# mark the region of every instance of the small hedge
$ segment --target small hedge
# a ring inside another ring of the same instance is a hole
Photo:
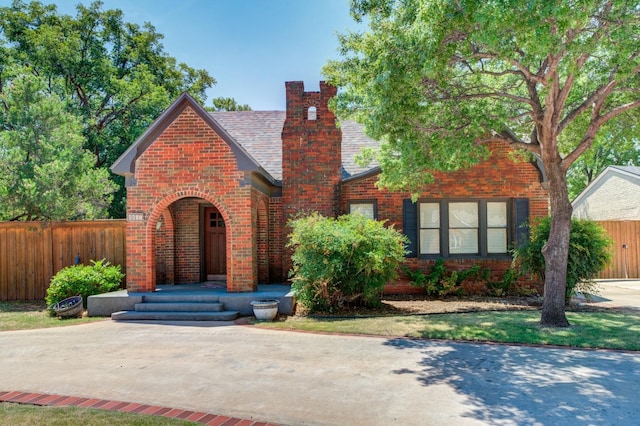
[[[413,270],[408,267],[404,268],[406,274],[410,281],[411,285],[421,288],[429,296],[442,297],[452,295],[459,296],[472,294],[487,294],[491,296],[504,296],[513,293],[514,285],[517,281],[518,275],[516,271],[510,268],[506,269],[500,280],[496,281],[491,279],[491,270],[488,268],[482,268],[476,264],[465,270],[447,270],[444,259],[437,259],[434,263],[429,273],[419,269]],[[478,284],[481,290],[476,293],[466,293],[464,283],[471,282]]]
[[[87,303],[88,296],[109,292],[119,288],[124,277],[121,271],[121,267],[112,265],[104,259],[97,261],[91,261],[91,265],[77,265],[66,267],[60,270],[52,279],[45,298],[46,303],[50,307],[60,301],[73,296],[82,295],[85,308]]]
[[[398,265],[404,258],[407,238],[392,227],[385,227],[383,222],[368,219],[358,214],[341,216],[336,219],[324,217],[315,212],[309,216],[296,219],[288,222],[292,229],[287,246],[295,250],[292,256],[293,268],[290,274],[293,281],[292,287],[300,304],[310,311],[330,311],[345,305],[374,305],[379,303],[380,294],[385,284],[397,276]]]
[[[572,219],[571,224],[567,273],[567,284],[565,297],[567,304],[576,292],[595,293],[597,289],[593,280],[600,271],[604,270],[611,260],[611,249],[612,241],[603,228],[595,222],[587,220]],[[547,217],[540,220],[531,226],[530,241],[514,250],[514,265],[524,274],[530,274],[544,280],[545,274],[545,262],[542,250],[548,240],[551,226],[551,219]]]

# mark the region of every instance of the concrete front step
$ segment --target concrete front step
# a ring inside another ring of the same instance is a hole
[[[224,305],[218,302],[210,303],[186,302],[146,302],[135,304],[134,310],[140,312],[145,312],[152,311],[157,312],[161,311],[186,312],[220,312],[224,311]]]
[[[219,303],[219,296],[215,295],[191,294],[173,294],[166,292],[169,294],[145,294],[142,298],[143,302],[156,303],[173,303],[178,302],[201,303]]]
[[[144,295],[141,302],[134,305],[134,310],[121,311],[112,313],[111,318],[116,321],[139,320],[197,321],[230,321],[234,320],[239,316],[239,312],[235,310],[226,311],[223,303],[219,303],[219,296],[215,295],[191,294],[172,294],[152,294]]]
[[[112,314],[111,319],[116,321],[129,320],[155,320],[178,321],[234,321],[239,315],[239,311],[205,312],[185,312],[163,311],[120,311]]]

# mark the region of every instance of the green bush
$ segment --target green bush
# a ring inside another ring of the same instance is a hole
[[[490,278],[491,269],[487,268],[482,268],[478,265],[472,265],[469,269],[448,271],[444,259],[437,259],[434,263],[430,271],[426,273],[421,270],[412,270],[409,268],[405,268],[405,273],[410,280],[410,284],[423,289],[427,295],[441,297],[451,295],[455,295],[460,296],[466,294],[462,284],[466,279],[483,283],[490,295],[497,296],[502,296],[508,294],[517,280],[518,276],[515,270],[508,268],[504,273],[501,281],[492,281]]]
[[[445,263],[443,259],[437,259],[430,271],[426,273],[421,270],[412,270],[405,267],[405,272],[409,279],[411,285],[424,289],[425,293],[430,296],[444,296],[452,294],[460,294],[462,290],[460,283],[469,275],[465,273],[461,274],[456,271],[448,272]]]
[[[124,276],[119,265],[115,266],[112,265],[104,259],[97,261],[91,261],[92,265],[76,265],[63,268],[52,277],[45,300],[49,307],[66,298],[78,295],[82,295],[85,308],[88,296],[98,294],[109,292],[119,288]]]
[[[314,212],[311,216],[294,219],[288,223],[292,229],[287,246],[295,250],[292,256],[293,268],[290,274],[293,281],[292,287],[300,303],[311,312],[318,311],[331,311],[344,305],[374,305],[379,303],[380,293],[385,284],[397,276],[397,269],[400,262],[404,260],[406,237],[391,227],[385,227],[383,222],[368,219],[361,215],[345,215],[336,219],[324,217]]]
[[[593,280],[599,272],[603,270],[611,260],[610,246],[612,242],[604,229],[594,221],[573,219],[571,223],[567,272],[567,285],[565,297],[567,302],[577,291],[591,293],[597,291]],[[550,231],[551,221],[549,217],[537,221],[530,229],[530,241],[514,250],[514,265],[524,274],[529,274],[543,280],[545,276],[545,263],[542,250],[548,239]]]

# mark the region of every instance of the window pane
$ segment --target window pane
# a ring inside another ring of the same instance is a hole
[[[453,202],[449,204],[449,226],[452,228],[477,228],[479,223],[478,216],[478,203],[474,202]]]
[[[487,230],[487,247],[488,253],[507,253],[507,232],[505,228],[491,228]]]
[[[420,232],[420,254],[440,254],[440,234],[438,229],[421,229]]]
[[[507,206],[506,202],[487,202],[487,225],[490,227],[507,227]]]
[[[478,254],[478,233],[477,229],[449,229],[449,250],[451,254]]]
[[[439,203],[420,203],[420,228],[440,228],[440,207]]]
[[[350,208],[349,214],[360,214],[364,216],[369,219],[375,219],[374,214],[374,203],[351,203]]]

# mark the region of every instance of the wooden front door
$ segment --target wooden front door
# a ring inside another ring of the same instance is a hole
[[[224,220],[219,211],[215,208],[205,208],[204,226],[205,242],[204,257],[205,255],[205,272],[208,279],[215,279],[209,276],[215,276],[226,275],[226,229]]]

